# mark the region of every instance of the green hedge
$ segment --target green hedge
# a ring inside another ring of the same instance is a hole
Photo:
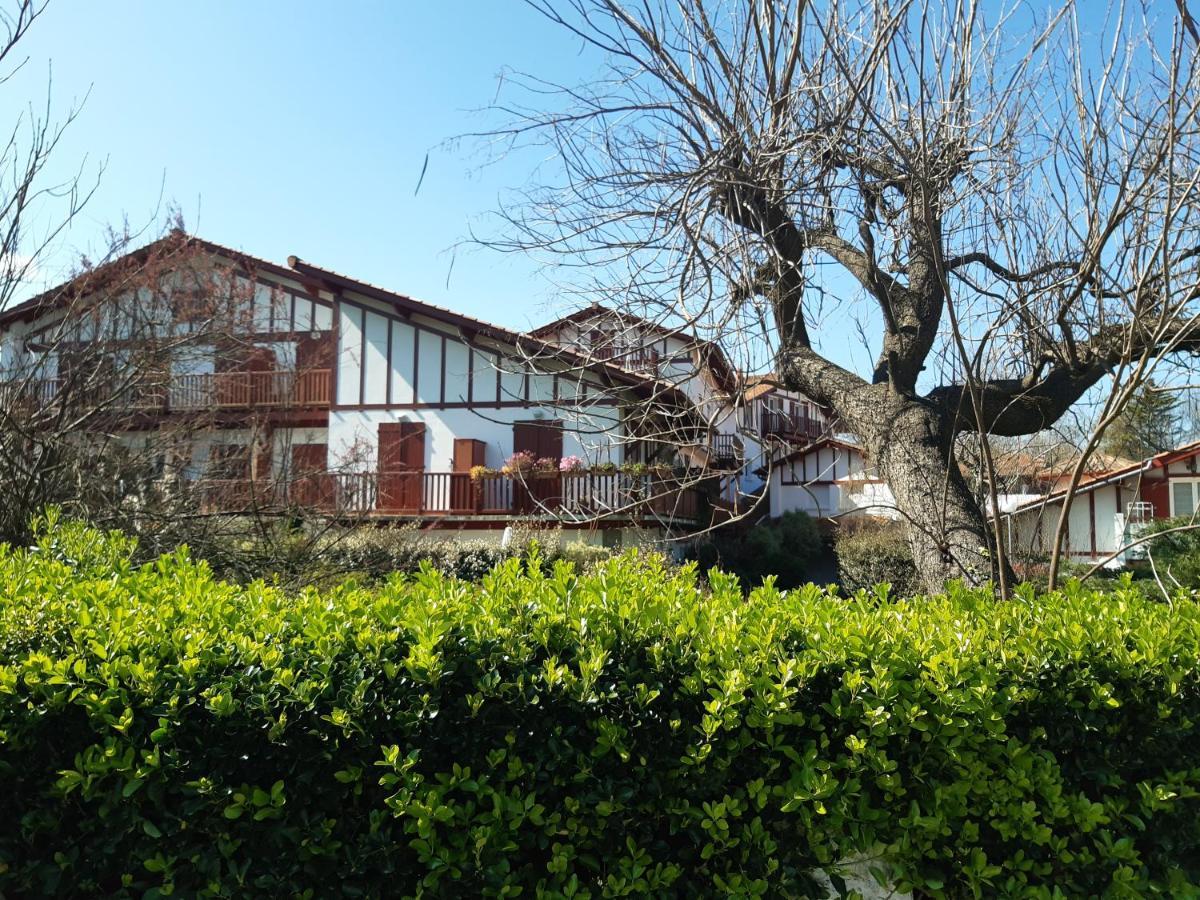
[[[579,577],[564,563],[547,572],[511,561],[474,585],[427,571],[370,590],[347,584],[324,594],[222,584],[182,552],[141,568],[128,563],[128,541],[62,525],[29,551],[0,551],[0,894],[27,895],[424,896],[802,896],[812,889],[809,870],[864,856],[892,884],[931,896],[1181,896],[1200,880],[1200,673],[1200,616],[1193,605],[1155,605],[1129,591],[1100,596],[1081,589],[999,605],[984,593],[961,590],[913,602],[863,594],[845,601],[811,586],[781,595],[769,585],[744,598],[739,585],[715,572],[702,592],[694,572],[631,553]]]
[[[906,526],[899,522],[857,521],[851,520],[843,524],[835,539],[835,554],[837,558],[839,582],[846,593],[854,593],[860,590],[870,591],[878,584],[889,584],[893,595],[907,597],[922,593],[922,588],[910,548]]]
[[[760,585],[767,577],[774,576],[776,584],[782,588],[791,588],[812,580],[814,566],[824,550],[822,537],[814,520],[803,511],[792,511],[774,519],[765,519],[747,527],[739,522],[732,522],[714,530],[688,547],[684,555],[704,570],[714,567],[738,576],[745,588],[749,589]]]
[[[1154,570],[1170,589],[1177,586],[1187,589],[1200,590],[1200,531],[1195,520],[1190,517],[1179,517],[1152,523],[1150,530],[1158,534],[1146,547],[1154,561]],[[1183,528],[1188,530],[1174,530]]]

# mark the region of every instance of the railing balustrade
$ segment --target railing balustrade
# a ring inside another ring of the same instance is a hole
[[[714,434],[710,440],[710,454],[712,461],[720,465],[735,465],[740,463],[743,457],[743,445],[738,436],[730,434]]]
[[[472,479],[469,473],[418,471],[313,473],[278,482],[252,482],[247,480],[205,479],[198,482],[204,508],[232,512],[268,504],[308,508],[341,515],[378,514],[425,516],[550,516],[573,521],[610,516],[672,520],[694,519],[700,510],[699,492],[668,477],[622,473],[560,473],[522,477],[507,476]]]
[[[628,348],[616,346],[601,346],[592,348],[591,355],[598,360],[611,363],[623,368],[639,372],[656,372],[661,362],[661,356],[657,350],[650,348]]]
[[[821,437],[830,430],[830,422],[822,417],[803,414],[793,415],[773,410],[764,410],[762,414],[762,431],[764,435],[785,438],[802,438],[813,439]]]
[[[327,369],[310,369],[301,371],[273,370],[249,372],[188,373],[176,374],[153,383],[131,380],[127,383],[73,385],[65,378],[43,379],[16,379],[0,382],[0,401],[10,407],[23,403],[48,405],[60,399],[84,407],[110,407],[115,410],[129,411],[190,412],[214,409],[239,409],[265,407],[328,407],[331,399],[331,371]]]

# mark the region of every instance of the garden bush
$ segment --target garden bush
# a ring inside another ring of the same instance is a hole
[[[838,567],[839,582],[847,593],[873,589],[875,585],[888,584],[895,596],[912,596],[922,591],[905,528],[902,523],[871,520],[851,521],[842,524],[834,544]]]
[[[267,522],[240,521],[234,518],[192,548],[193,554],[205,560],[220,577],[243,582],[261,579],[294,588],[309,586],[331,586],[351,576],[363,581],[379,581],[397,572],[414,573],[424,564],[442,573],[474,581],[508,558],[525,558],[536,543],[543,566],[564,558],[585,567],[612,555],[607,548],[565,540],[561,529],[518,525],[508,546],[445,532],[424,533],[417,525],[383,526],[372,524],[337,526],[326,523],[279,520]],[[144,547],[138,558],[147,557]]]
[[[1152,557],[1159,576],[1169,583],[1190,589],[1200,589],[1200,527],[1182,531],[1174,529],[1198,525],[1196,521],[1187,516],[1157,521],[1150,528],[1157,535],[1146,544]]]
[[[811,580],[812,566],[824,551],[824,543],[815,521],[803,511],[791,511],[773,519],[766,519],[747,527],[739,523],[731,523],[718,528],[689,548],[686,555],[704,571],[715,566],[737,576],[747,589],[757,586],[770,576],[780,588],[792,588]]]
[[[702,590],[695,571],[631,552],[579,576],[570,564],[508,561],[474,585],[426,569],[370,589],[349,583],[324,592],[221,583],[183,550],[146,565],[132,564],[128,540],[61,523],[30,549],[0,551],[0,895],[16,896],[805,896],[816,890],[810,872],[864,859],[891,885],[927,896],[1183,896],[1200,883],[1200,615],[1193,604],[1148,603],[1134,592],[1099,595],[1072,583],[1061,593],[997,603],[988,592],[962,589],[912,602],[866,591],[846,599],[810,586],[782,594],[769,583],[746,596],[733,578],[713,572]]]

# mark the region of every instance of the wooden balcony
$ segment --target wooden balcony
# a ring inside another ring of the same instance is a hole
[[[206,479],[197,483],[202,509],[213,512],[236,512],[254,508],[305,508],[329,514],[430,517],[543,517],[566,521],[586,521],[611,517],[641,521],[688,522],[696,520],[701,508],[699,492],[672,479],[651,475],[568,473],[522,479],[509,476],[473,479],[466,473],[412,471],[387,473],[316,473],[284,482],[256,482],[227,479]]]
[[[744,451],[743,444],[738,436],[730,434],[716,434],[711,437],[710,441],[709,460],[710,464],[718,468],[737,468],[741,466],[744,460]]]
[[[763,410],[761,428],[764,437],[773,437],[785,440],[800,440],[805,441],[814,440],[832,432],[831,423],[826,417],[801,414],[794,416],[774,410]]]
[[[287,407],[328,407],[331,399],[331,373],[329,369],[312,369],[303,371],[272,371],[188,374],[174,376],[169,382],[168,399],[170,407],[178,410],[255,408],[268,406]]]
[[[657,374],[661,361],[661,355],[657,350],[650,348],[633,348],[614,346],[601,346],[592,348],[591,353],[593,358],[628,370],[645,374]]]
[[[96,385],[74,386],[66,379],[45,379],[0,383],[0,402],[48,405],[57,402],[66,402],[82,408],[106,407],[114,411],[141,412],[191,412],[211,410],[266,408],[328,408],[331,397],[331,373],[329,369],[313,369],[302,371],[274,371],[180,374],[152,383],[130,382],[114,386]]]

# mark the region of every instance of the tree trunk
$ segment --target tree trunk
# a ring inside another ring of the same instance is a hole
[[[888,484],[909,531],[910,544],[918,575],[929,593],[941,592],[947,579],[961,578],[971,584],[981,584],[995,576],[995,556],[990,550],[990,531],[984,513],[963,477],[953,453],[953,439],[939,412],[916,400],[898,397],[884,385],[873,385],[866,389],[856,410],[845,416],[848,425],[862,438],[868,456]]]

